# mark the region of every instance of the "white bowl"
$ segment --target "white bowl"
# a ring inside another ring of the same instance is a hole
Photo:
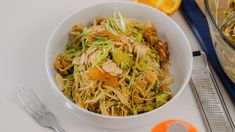
[[[144,124],[150,122],[163,115],[170,107],[181,94],[185,88],[189,80],[192,68],[192,53],[190,45],[188,40],[183,32],[177,24],[169,17],[159,11],[155,9],[145,5],[132,2],[108,2],[94,5],[84,9],[76,12],[65,19],[58,25],[52,34],[47,45],[45,62],[46,64],[46,71],[54,92],[58,99],[58,103],[62,103],[67,109],[77,114],[80,118],[85,120],[88,122],[101,127],[108,128],[119,129],[130,128],[143,125]],[[132,116],[122,117],[118,117],[106,116],[94,113],[81,108],[66,98],[58,88],[55,82],[55,74],[56,72],[53,67],[53,63],[55,58],[57,54],[63,52],[66,43],[68,38],[68,32],[72,25],[79,23],[86,24],[90,22],[96,17],[103,17],[112,16],[114,11],[116,8],[122,13],[124,17],[128,17],[136,19],[139,21],[144,22],[151,21],[156,27],[159,35],[161,39],[168,42],[170,55],[170,71],[174,77],[175,81],[170,87],[173,93],[173,98],[168,102],[159,108],[143,114]]]

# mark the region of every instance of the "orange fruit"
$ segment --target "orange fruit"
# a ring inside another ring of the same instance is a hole
[[[151,129],[151,132],[167,132],[169,125],[171,125],[173,123],[177,123],[183,125],[186,129],[187,132],[197,132],[197,129],[195,128],[190,124],[184,121],[178,120],[169,120],[162,122],[159,124],[158,124]]]
[[[168,15],[172,15],[174,13],[179,9],[181,2],[181,0],[133,0],[133,1],[145,4],[153,7],[163,12]]]

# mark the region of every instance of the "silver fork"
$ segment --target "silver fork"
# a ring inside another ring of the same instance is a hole
[[[16,92],[16,94],[19,100],[25,107],[27,113],[40,125],[44,127],[50,128],[55,130],[57,132],[65,132],[65,130],[58,125],[56,119],[55,115],[51,112],[48,109],[38,98],[33,92],[33,91],[28,88],[24,87],[20,89]]]

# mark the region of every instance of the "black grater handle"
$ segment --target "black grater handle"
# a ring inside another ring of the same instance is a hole
[[[200,56],[201,55],[201,51],[193,51],[193,57]]]

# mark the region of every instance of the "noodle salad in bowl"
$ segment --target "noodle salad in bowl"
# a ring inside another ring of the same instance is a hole
[[[57,56],[54,63],[54,67],[57,71],[56,78],[57,84],[66,97],[81,107],[90,111],[104,115],[119,116],[123,116],[134,115],[150,111],[159,107],[171,99],[172,95],[171,91],[168,86],[173,82],[173,77],[171,76],[167,66],[169,58],[169,55],[167,43],[160,40],[157,33],[157,29],[150,22],[143,24],[132,18],[124,18],[119,11],[115,11],[114,16],[106,18],[98,18],[94,19],[92,24],[85,26],[78,24],[72,26],[69,32],[69,39],[64,52]]]
[[[45,61],[46,70],[49,80],[52,85],[51,89],[57,99],[57,103],[63,106],[67,112],[64,114],[74,114],[73,118],[78,118],[100,127],[118,129],[132,128],[156,121],[169,112],[172,112],[173,107],[177,100],[185,89],[190,77],[192,66],[192,51],[189,42],[181,29],[171,18],[157,10],[148,6],[139,3],[119,1],[120,2],[109,2],[96,4],[78,11],[64,19],[61,23],[57,25],[48,42],[46,50]]]

